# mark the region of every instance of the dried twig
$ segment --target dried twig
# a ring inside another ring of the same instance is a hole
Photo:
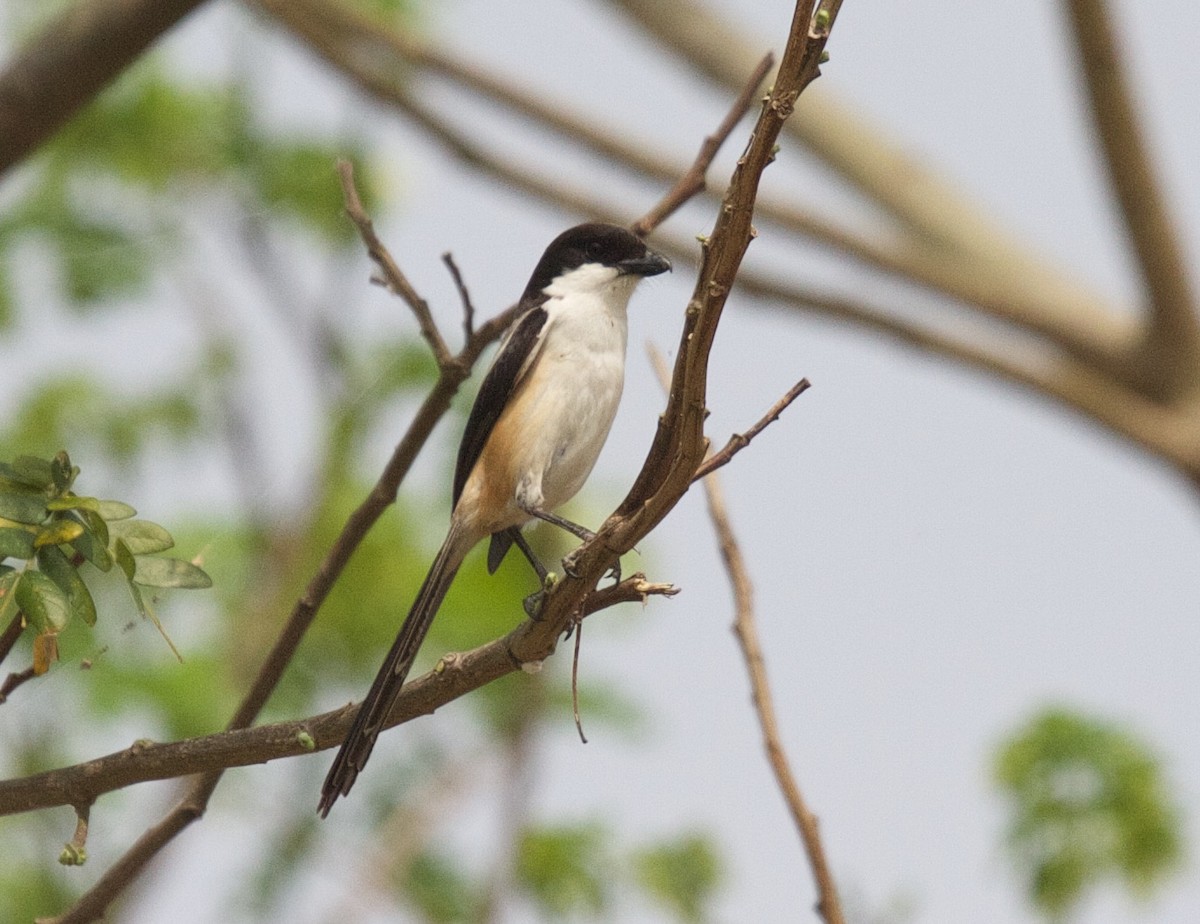
[[[737,453],[748,446],[751,441],[769,425],[778,419],[784,410],[801,394],[812,386],[808,379],[804,378],[786,392],[770,409],[763,417],[744,433],[735,433],[721,450],[710,455],[698,469],[694,476],[694,480],[698,480],[712,473],[729,462]]]
[[[704,139],[695,161],[663,198],[642,217],[631,226],[632,232],[641,237],[645,237],[690,199],[706,189],[706,175],[710,165],[727,138],[749,110],[766,76],[774,65],[774,55],[768,52],[759,63],[724,119],[715,132]]]
[[[460,297],[463,311],[463,328],[465,341],[470,341],[474,334],[474,326],[475,308],[461,272],[454,259],[452,253],[447,252],[442,255],[443,264],[448,268]]]
[[[703,479],[711,519],[718,536],[722,556],[733,590],[735,605],[735,630],[749,674],[754,704],[762,732],[764,745],[773,773],[798,830],[814,876],[819,897],[818,911],[828,924],[845,924],[837,890],[821,840],[817,818],[808,808],[791,768],[781,740],[753,609],[753,591],[741,552],[731,527],[717,475],[710,474]]]
[[[9,695],[22,685],[37,675],[35,668],[32,666],[24,670],[9,673],[5,679],[0,685],[0,704],[5,703]]]
[[[355,225],[370,257],[382,274],[380,281],[391,292],[404,300],[416,317],[423,337],[429,345],[439,366],[443,366],[450,361],[451,354],[434,321],[427,302],[417,293],[388,250],[376,235],[372,221],[365,211],[355,184],[353,164],[349,160],[339,159],[336,166],[342,184],[346,214]]]

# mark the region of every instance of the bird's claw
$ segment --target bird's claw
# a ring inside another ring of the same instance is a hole
[[[579,550],[577,549],[563,558],[561,562],[564,573],[574,579],[578,579],[580,575],[575,566],[578,559]],[[614,579],[614,584],[620,584],[622,576],[622,571],[619,558],[605,574],[605,576],[610,576]]]
[[[546,595],[560,582],[559,574],[549,570],[544,577],[542,588],[524,598],[523,605],[524,610],[529,618],[535,621],[540,621],[543,606]]]

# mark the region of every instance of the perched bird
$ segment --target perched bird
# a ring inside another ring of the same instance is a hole
[[[325,780],[318,810],[324,818],[340,795],[346,795],[362,770],[437,611],[467,553],[484,538],[491,536],[487,567],[493,572],[515,542],[544,580],[546,572],[520,534],[520,527],[535,518],[551,522],[586,540],[591,533],[552,512],[574,496],[589,475],[609,434],[623,388],[627,333],[626,306],[639,280],[671,270],[670,263],[623,227],[589,222],[563,232],[549,245],[535,269],[521,299],[521,309],[483,381],[467,423],[458,455],[453,486],[453,509],[447,535]]]

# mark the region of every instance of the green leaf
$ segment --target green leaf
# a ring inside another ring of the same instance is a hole
[[[89,626],[95,625],[97,613],[94,601],[89,590],[76,569],[57,546],[48,546],[38,550],[37,555],[38,566],[65,594],[69,603],[72,616],[82,619]]]
[[[136,562],[132,553],[124,542],[119,539],[114,539],[110,546],[110,550],[116,563],[124,574],[129,583],[133,583],[136,571]]]
[[[0,559],[9,558],[29,559],[33,557],[35,549],[34,542],[34,534],[24,529],[12,527],[0,527]]]
[[[145,284],[149,262],[144,250],[125,228],[116,223],[98,221],[68,205],[69,214],[56,228],[60,262],[67,295],[74,302],[81,305],[135,292]]]
[[[609,905],[608,884],[611,878],[605,851],[608,833],[601,825],[586,823],[526,830],[520,839],[517,851],[516,876],[521,887],[543,910],[546,916],[556,920],[580,913],[598,915]]]
[[[633,857],[637,878],[648,894],[671,910],[684,921],[699,922],[706,920],[706,912],[716,892],[721,876],[719,857],[711,839],[693,833],[674,841],[648,847],[638,851]]]
[[[50,578],[40,572],[27,570],[16,587],[15,592],[16,601],[31,625],[38,634],[59,632],[68,624],[70,616],[70,606],[65,594]]]
[[[133,580],[142,585],[164,588],[202,589],[212,587],[212,580],[203,570],[189,562],[178,559],[154,557],[135,555],[136,570]]]
[[[100,500],[98,503],[98,514],[106,521],[117,521],[127,519],[135,516],[137,511],[131,506],[122,502],[113,500]]]
[[[1181,819],[1157,759],[1133,734],[1111,722],[1057,707],[1043,712],[1007,739],[996,758],[994,776],[1009,802],[1009,850],[1026,879],[1031,902],[1048,915],[1061,917],[1079,904],[1088,888],[1107,879],[1121,879],[1134,893],[1146,894],[1178,866],[1182,853]]]
[[[103,520],[95,512],[82,510],[77,514],[85,527],[84,531],[71,542],[72,547],[102,572],[111,570],[113,559],[107,548],[108,542],[108,530]]]
[[[460,863],[430,852],[424,852],[415,858],[407,870],[401,888],[406,900],[418,909],[422,920],[440,924],[457,924],[477,919],[480,897],[471,880],[463,873]]]
[[[150,554],[170,549],[175,543],[169,532],[157,523],[145,520],[121,520],[109,524],[110,535],[121,538],[134,555]]]
[[[94,512],[85,508],[78,513],[87,529],[103,547],[107,547],[110,542],[110,532],[107,523],[98,511]]]
[[[50,461],[30,455],[21,455],[10,465],[16,479],[29,486],[41,489],[49,488],[53,483],[52,467]]]
[[[49,546],[70,543],[81,535],[84,531],[84,527],[78,521],[68,518],[56,519],[49,525],[40,529],[34,539],[34,545],[39,548]]]
[[[0,518],[33,525],[39,525],[47,516],[46,499],[45,494],[41,491],[0,476]]]

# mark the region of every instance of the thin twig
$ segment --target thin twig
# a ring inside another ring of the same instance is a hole
[[[582,743],[587,744],[588,740],[583,730],[580,711],[578,693],[578,672],[580,657],[582,628],[583,624],[581,620],[575,627],[575,634],[572,664],[572,675],[571,684],[573,715],[578,734]]]
[[[709,512],[718,538],[723,561],[733,590],[735,609],[735,631],[746,662],[752,688],[753,700],[763,734],[766,753],[781,792],[797,826],[817,884],[821,913],[828,924],[844,924],[839,897],[828,866],[815,817],[807,808],[778,735],[778,728],[753,610],[753,588],[728,516],[716,470],[720,465],[708,465],[715,456],[710,457],[697,473],[696,480],[703,478]],[[782,410],[809,386],[803,379],[744,437],[746,443],[777,418]],[[647,345],[648,356],[663,389],[670,388],[670,373],[663,355],[651,344]],[[733,450],[724,461],[728,462],[738,450]],[[735,436],[722,452],[734,445]]]
[[[422,335],[429,345],[440,367],[449,361],[452,355],[434,321],[428,304],[416,291],[375,232],[372,219],[365,211],[355,184],[353,163],[344,159],[339,159],[336,166],[342,185],[346,214],[357,228],[370,257],[380,270],[382,283],[389,291],[403,299],[415,315]]]
[[[717,475],[711,474],[703,479],[709,510],[719,540],[722,557],[731,582],[735,603],[735,630],[749,674],[754,705],[762,731],[764,747],[778,785],[795,823],[811,867],[819,898],[818,911],[828,924],[845,924],[838,892],[820,836],[818,820],[808,808],[791,768],[781,740],[753,608],[753,591],[741,552],[731,527]]]
[[[0,705],[5,702],[10,694],[23,684],[37,675],[36,669],[32,666],[22,671],[9,673],[6,678],[0,686]]]
[[[63,865],[78,866],[85,864],[87,857],[86,845],[89,827],[90,803],[86,803],[76,807],[76,827],[71,840],[65,844],[59,859]]]
[[[461,272],[455,261],[451,252],[447,252],[442,255],[442,261],[449,270],[459,295],[463,311],[463,321],[464,339],[469,342],[474,334],[474,326],[475,308]]]
[[[644,238],[689,200],[706,189],[706,177],[708,169],[719,150],[737,125],[747,113],[758,94],[761,86],[774,64],[774,55],[768,52],[754,69],[744,88],[715,132],[704,139],[695,161],[656,205],[630,227],[633,233]]]
[[[739,452],[748,446],[751,441],[769,425],[778,419],[784,410],[801,394],[812,386],[807,378],[803,378],[785,393],[760,420],[744,433],[735,433],[721,450],[710,455],[699,468],[693,479],[698,480],[710,474],[728,463]]]

